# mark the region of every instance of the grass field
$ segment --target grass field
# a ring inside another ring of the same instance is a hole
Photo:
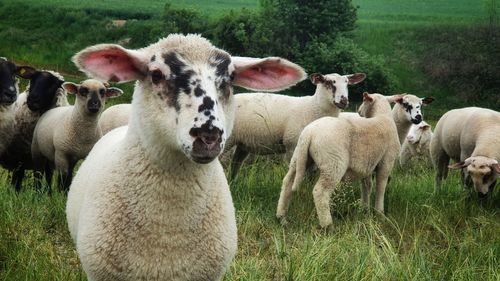
[[[358,182],[341,185],[331,201],[335,227],[334,233],[324,233],[316,228],[318,223],[311,193],[316,176],[309,176],[292,200],[289,217],[290,225],[284,228],[274,219],[282,179],[286,171],[286,164],[260,158],[255,164],[245,166],[237,179],[230,183],[238,222],[238,252],[224,280],[486,280],[500,280],[500,192],[497,185],[496,194],[487,202],[479,203],[475,196],[469,197],[460,184],[458,173],[452,172],[440,192],[434,193],[434,170],[420,164],[410,169],[395,169],[386,196],[386,216],[377,214],[360,206]],[[350,34],[358,44],[371,55],[383,57],[395,76],[400,91],[424,96],[431,95],[439,99],[424,111],[428,122],[434,124],[443,112],[459,105],[472,105],[472,101],[451,100],[455,90],[447,85],[432,83],[417,65],[425,47],[418,39],[427,32],[471,25],[479,22],[487,23],[492,12],[486,6],[493,1],[397,0],[353,0],[358,6],[358,28]],[[65,214],[65,196],[56,192],[52,197],[36,194],[33,190],[31,177],[25,182],[24,191],[16,195],[9,186],[9,175],[0,169],[0,280],[86,280],[67,229]],[[131,11],[154,15],[162,11],[165,0],[104,0],[98,1],[82,0],[12,1],[0,0],[0,4],[10,2],[22,2],[41,7],[94,8],[105,10]],[[172,5],[197,8],[210,16],[231,9],[247,8],[256,9],[259,1],[241,0],[183,0]],[[17,50],[4,50],[0,55],[23,61],[38,61],[40,67],[61,57],[70,55],[66,49],[58,53],[23,53],[26,49],[20,46]],[[70,74],[66,77],[73,82],[81,79],[68,64],[56,64],[46,65]],[[129,94],[114,102],[123,102],[130,99],[132,84],[127,84],[124,89]],[[7,28],[19,33],[15,26],[8,26],[0,20],[0,29]]]

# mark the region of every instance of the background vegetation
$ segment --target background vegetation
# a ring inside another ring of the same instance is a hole
[[[500,62],[498,8],[496,0],[477,1],[413,0],[294,1],[290,0],[183,0],[165,4],[165,0],[82,0],[20,0],[14,1],[0,0],[0,55],[15,61],[62,72],[69,81],[84,79],[69,60],[75,52],[89,45],[106,42],[122,44],[130,48],[142,47],[172,32],[197,32],[209,38],[217,45],[239,55],[282,55],[303,65],[309,72],[367,72],[368,80],[351,91],[354,100],[365,90],[389,94],[404,92],[438,98],[425,112],[427,121],[434,124],[442,113],[452,108],[476,105],[500,110]],[[500,280],[500,195],[498,190],[488,202],[480,203],[461,188],[457,173],[452,173],[439,194],[433,191],[433,171],[427,165],[417,165],[411,169],[395,170],[388,188],[385,217],[360,208],[358,183],[348,183],[339,188],[332,200],[335,232],[327,235],[316,229],[317,221],[311,194],[314,176],[307,180],[292,201],[289,227],[283,229],[274,218],[282,178],[286,171],[286,163],[260,159],[255,164],[244,167],[241,174],[230,186],[237,212],[239,243],[238,254],[224,280]],[[35,194],[28,179],[24,191],[17,196],[8,185],[8,175],[2,170],[0,176],[0,280],[85,280],[65,223],[65,196],[58,194],[48,197]],[[314,93],[310,82],[305,81],[286,94],[301,95]],[[132,85],[120,85],[128,93],[116,102],[125,102],[131,99]],[[125,27],[114,26],[112,20],[126,20]]]

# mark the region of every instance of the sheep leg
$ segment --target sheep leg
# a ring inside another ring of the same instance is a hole
[[[390,169],[387,167],[381,166],[383,167],[378,168],[376,174],[376,196],[375,209],[381,213],[384,213],[384,200],[385,192],[390,172],[389,173]]]
[[[45,179],[46,181],[49,194],[51,194],[52,186],[52,182],[53,172],[54,168],[52,167],[51,163],[47,162],[45,165]]]
[[[34,168],[33,172],[35,188],[37,192],[41,192],[42,190],[42,186],[43,168],[46,164],[47,163],[46,159],[42,156],[40,155],[36,158],[34,153],[33,158]],[[50,192],[50,187],[49,190]]]
[[[68,158],[64,153],[57,151],[56,150],[55,157],[55,166],[59,173],[58,182],[58,187],[59,191],[67,191],[67,187],[69,187],[70,182],[71,182],[72,170],[71,164]]]
[[[291,197],[293,192],[292,187],[294,180],[296,172],[293,168],[288,171],[283,181],[280,197],[278,203],[277,211],[276,215],[277,217],[280,221],[283,226],[287,223],[286,218],[290,201],[291,201]]]
[[[439,154],[434,156],[433,155],[435,168],[436,170],[435,185],[435,189],[438,190],[440,189],[442,180],[447,178],[448,170],[448,166],[450,159],[450,157],[442,150],[436,153]]]
[[[12,186],[14,186],[17,193],[18,191],[18,194],[21,190],[22,185],[22,181],[24,177],[25,173],[25,169],[21,167],[17,167],[13,172],[13,173],[11,181]]]
[[[235,179],[242,165],[244,160],[245,160],[249,153],[248,151],[241,147],[241,145],[237,145],[231,163],[230,179],[233,180]]]
[[[363,179],[362,180],[362,184],[361,197],[363,205],[368,208],[370,207],[370,196],[372,185],[371,178],[370,176]]]
[[[328,173],[322,172],[316,184],[313,189],[313,197],[319,221],[321,228],[331,230],[333,226],[332,223],[333,223],[331,214],[330,209],[330,198],[333,191],[340,179],[335,179],[331,177],[340,173]]]

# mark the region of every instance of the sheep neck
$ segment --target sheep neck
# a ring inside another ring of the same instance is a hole
[[[70,125],[68,126],[68,130],[72,130],[76,133],[75,135],[82,137],[88,136],[89,140],[94,140],[100,136],[100,131],[98,125],[98,119],[100,115],[100,112],[95,114],[87,112],[84,105],[83,105],[77,100],[73,108],[69,121]]]
[[[471,156],[483,156],[492,158],[500,161],[500,125],[492,124],[493,125],[482,129],[478,134],[479,137],[477,138],[475,147],[473,152]]]

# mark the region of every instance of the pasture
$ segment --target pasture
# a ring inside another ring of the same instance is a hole
[[[331,200],[335,229],[333,233],[325,233],[317,229],[318,223],[311,192],[317,175],[310,175],[292,199],[289,216],[290,224],[284,229],[274,217],[282,180],[288,165],[281,161],[259,158],[251,165],[244,165],[238,177],[230,184],[238,223],[238,252],[223,280],[492,280],[500,280],[500,194],[499,187],[488,201],[480,202],[475,195],[469,196],[461,185],[458,172],[452,172],[439,192],[434,192],[434,170],[421,162],[408,169],[395,168],[386,195],[386,215],[381,215],[363,208],[360,203],[359,182],[347,183],[340,185]],[[421,57],[429,48],[424,40],[429,33],[463,28],[473,24],[488,22],[491,14],[498,14],[499,6],[490,6],[495,1],[433,1],[353,0],[358,6],[358,28],[350,33],[356,43],[373,56],[381,56],[393,72],[400,89],[421,96],[431,95],[438,98],[435,103],[424,109],[426,120],[434,125],[441,114],[454,107],[474,105],[480,101],[457,98],[452,86],[432,82],[419,66]],[[0,280],[86,280],[66,225],[65,208],[65,195],[56,192],[51,197],[34,193],[31,174],[25,182],[23,191],[17,195],[9,185],[9,175],[0,169]],[[75,44],[66,45],[67,49],[49,53],[43,46],[36,52],[37,44],[34,38],[29,47],[0,46],[0,54],[21,62],[35,61],[37,66],[56,69],[66,74],[68,80],[77,81],[83,78],[66,59],[82,47]],[[2,0],[0,4],[12,2],[22,2],[45,9],[52,7],[89,8],[105,11],[132,11],[154,15],[161,11],[165,1],[123,1],[113,0],[91,1],[32,0],[10,1]],[[258,9],[257,1],[245,0],[229,0],[207,1],[184,0],[175,1],[174,5],[196,8],[209,15],[216,15],[222,11],[241,8]],[[10,28],[11,32],[25,33],[0,20],[0,29]],[[128,95],[108,104],[127,102],[132,95]],[[132,84],[127,84],[123,89],[128,93],[132,92]],[[490,103],[489,107],[499,110],[498,104]],[[64,34],[68,41],[72,40],[72,34]]]

